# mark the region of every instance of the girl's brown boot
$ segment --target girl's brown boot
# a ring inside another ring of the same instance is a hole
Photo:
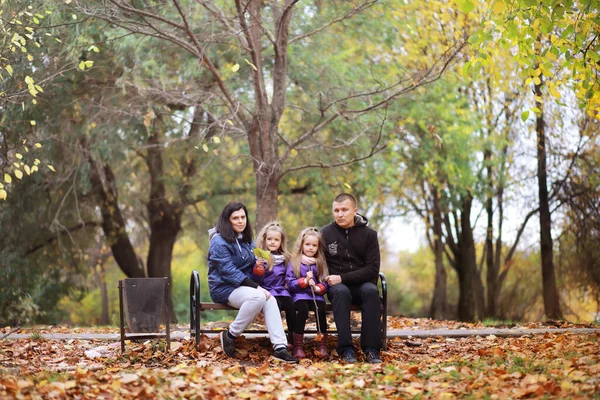
[[[320,340],[316,342],[317,352],[317,356],[322,359],[326,359],[328,358],[327,339],[327,334],[323,334],[321,340]]]
[[[293,333],[293,355],[297,358],[299,359],[306,358],[306,355],[303,350],[304,335],[302,334]]]

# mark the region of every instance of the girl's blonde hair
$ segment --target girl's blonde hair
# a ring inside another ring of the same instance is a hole
[[[264,225],[257,235],[256,244],[257,247],[263,250],[267,250],[268,251],[266,243],[267,233],[270,231],[280,232],[281,236],[281,242],[279,250],[278,248],[278,253],[284,256],[284,265],[287,265],[289,263],[291,256],[289,252],[287,251],[286,242],[287,235],[284,229],[277,220],[273,220]],[[272,272],[273,264],[273,259],[271,256],[267,261],[267,269]]]
[[[302,250],[304,242],[308,236],[315,236],[318,240],[318,248],[315,257],[318,274],[321,281],[329,274],[324,252],[324,243],[321,235],[319,231],[316,227],[308,227],[301,231],[296,241],[291,259],[292,268],[296,277],[300,277],[300,265],[302,261],[302,257],[303,253]]]

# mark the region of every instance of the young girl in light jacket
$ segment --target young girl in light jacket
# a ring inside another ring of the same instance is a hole
[[[287,249],[287,236],[285,231],[278,221],[271,221],[264,226],[259,233],[256,240],[256,247],[266,251],[270,254],[265,264],[257,264],[253,270],[252,279],[256,282],[263,288],[269,291],[276,300],[280,311],[284,311],[288,330],[288,343],[292,344],[292,333],[294,332],[295,320],[295,312],[294,303],[290,294],[286,286],[286,273],[291,256]]]
[[[325,314],[325,301],[324,296],[328,287],[324,280],[328,273],[321,236],[317,228],[312,227],[302,230],[296,242],[287,274],[287,281],[288,289],[292,296],[296,311],[296,318],[293,339],[293,353],[296,358],[306,358],[303,347],[305,326],[309,311],[314,311],[317,322],[318,333],[316,339],[317,347],[316,355],[324,359],[328,357],[327,344],[327,330]]]

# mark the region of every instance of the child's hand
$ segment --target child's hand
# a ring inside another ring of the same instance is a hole
[[[265,272],[264,262],[265,260],[261,258],[259,258],[256,263],[256,264],[253,269],[253,271],[254,275],[259,276],[263,276]]]
[[[299,285],[301,289],[306,289],[309,285],[310,284],[308,279],[304,277],[300,277],[298,280],[298,285]]]
[[[306,274],[306,279],[309,280],[313,278],[313,274],[312,271],[308,271]]]
[[[325,285],[322,283],[320,283],[315,285],[315,293],[320,294],[321,294],[325,293],[326,289]]]

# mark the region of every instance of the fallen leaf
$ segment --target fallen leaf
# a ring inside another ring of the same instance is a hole
[[[129,373],[125,373],[120,376],[120,383],[123,384],[128,384],[139,380],[139,376],[136,374]]]

